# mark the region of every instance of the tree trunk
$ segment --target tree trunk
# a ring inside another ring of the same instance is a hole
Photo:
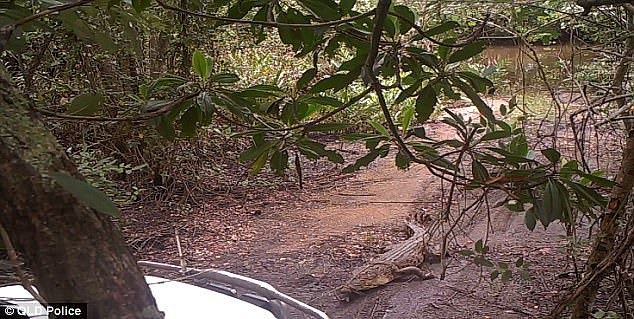
[[[624,151],[620,169],[616,179],[616,184],[612,189],[607,209],[601,217],[600,230],[598,234],[592,251],[588,260],[588,272],[592,272],[601,261],[614,249],[616,237],[619,232],[618,220],[622,217],[628,196],[632,190],[634,183],[634,130],[629,130],[626,145]],[[600,279],[590,284],[575,302],[575,306],[573,312],[572,318],[590,318],[590,314],[589,309],[596,295],[600,283]]]
[[[77,171],[55,139],[30,109],[30,102],[12,84],[5,70],[0,65],[0,222],[6,229],[15,248],[36,280],[35,284],[43,298],[48,302],[88,302],[88,318],[162,318],[143,276],[120,234],[108,216],[99,213],[87,207],[47,177],[49,173],[62,171],[79,178]]]
[[[613,250],[617,234],[619,230],[618,221],[623,215],[624,207],[627,197],[631,191],[634,183],[634,132],[630,124],[626,121],[627,140],[619,172],[616,179],[617,184],[612,189],[608,206],[601,218],[600,229],[588,260],[588,272],[592,272],[599,263]],[[615,70],[615,74],[611,87],[612,93],[616,96],[623,95],[626,76],[629,72],[630,59],[634,54],[634,37],[630,36],[626,41],[622,59]],[[591,283],[575,302],[572,318],[590,318],[590,307],[596,295],[600,280]],[[628,29],[634,32],[634,23],[632,23],[632,7],[625,6],[628,17]],[[626,102],[624,98],[616,101],[616,109],[620,109]]]

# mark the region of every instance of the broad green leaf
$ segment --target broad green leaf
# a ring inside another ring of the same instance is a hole
[[[527,210],[524,216],[524,222],[528,229],[532,231],[533,231],[536,225],[537,220],[537,216],[536,216],[534,207],[531,207],[531,208]]]
[[[319,81],[311,88],[310,93],[317,93],[332,89],[336,92],[349,85],[357,76],[350,73],[345,74],[336,74],[327,78],[323,79]]]
[[[150,7],[151,3],[151,0],[132,0],[132,7],[139,13]]]
[[[493,82],[472,72],[464,71],[457,74],[464,79],[478,92],[482,93],[486,93],[489,88],[494,86]]]
[[[329,106],[333,107],[338,108],[344,105],[345,104],[335,98],[330,97],[326,96],[311,96],[307,98],[301,98],[297,100],[312,104],[316,104],[324,106]]]
[[[434,111],[435,107],[438,102],[437,96],[435,91],[432,85],[428,84],[427,86],[422,89],[416,100],[415,108],[416,110],[416,117],[419,122],[422,123],[426,122]]]
[[[334,1],[330,0],[298,0],[299,4],[301,5],[312,14],[317,17],[326,21],[337,20],[341,19],[341,15],[337,9],[338,7]]]
[[[404,133],[405,135],[408,130],[415,113],[415,109],[412,107],[407,107],[403,110],[402,114],[402,118],[401,123],[403,135]]]
[[[282,174],[288,167],[288,160],[289,156],[287,151],[281,151],[277,150],[271,155],[270,162],[270,168],[278,174]]]
[[[557,219],[562,219],[563,215],[563,204],[562,206],[563,199],[557,186],[555,181],[551,179],[547,183],[544,190],[543,203],[543,211],[544,215],[541,220],[545,227],[546,226]]]
[[[541,153],[552,163],[556,163],[560,161],[561,155],[558,151],[552,148],[548,148],[541,151]]]
[[[475,41],[470,43],[454,52],[450,55],[447,61],[449,63],[453,63],[462,61],[471,58],[485,50],[486,44],[484,41]]]
[[[245,162],[251,161],[256,159],[269,150],[269,149],[277,144],[270,141],[265,141],[258,144],[258,143],[245,150],[241,153],[239,157],[240,161]]]
[[[405,34],[413,27],[413,23],[416,22],[416,16],[414,12],[408,7],[403,5],[395,5],[392,10],[399,15],[405,19],[399,17],[397,21],[398,30],[400,34]]]
[[[97,112],[100,108],[104,101],[104,96],[97,94],[88,93],[77,96],[73,99],[68,107],[69,113],[75,115],[91,115]]]
[[[149,96],[156,92],[160,91],[164,89],[170,89],[175,88],[184,84],[187,82],[187,79],[174,75],[167,75],[154,81],[148,86],[147,93]]]
[[[411,160],[409,156],[400,150],[396,155],[395,159],[395,163],[398,168],[401,169],[405,170],[409,168],[411,164]]]
[[[200,111],[197,106],[193,105],[182,115],[180,119],[182,136],[187,137],[192,137],[196,135],[196,129],[197,125],[196,125],[199,120],[200,115]]]
[[[50,177],[58,183],[63,188],[89,207],[100,213],[101,213],[115,217],[119,217],[120,213],[115,204],[102,192],[91,185],[75,178],[65,173],[57,172],[50,174]]]
[[[372,120],[369,120],[368,123],[376,130],[384,136],[387,137],[391,136],[390,135],[389,131],[382,125],[379,123]]]
[[[163,116],[159,118],[157,128],[158,131],[161,136],[169,140],[173,140],[175,138],[176,134],[173,124],[172,120],[170,119],[166,116]]]
[[[364,156],[360,158],[353,164],[349,165],[342,170],[342,173],[351,173],[356,171],[363,167],[367,166],[377,158],[380,154],[380,153],[379,149],[374,149]]]
[[[214,75],[212,78],[212,82],[218,83],[221,84],[232,84],[237,82],[241,79],[235,74],[231,73],[221,73]]]
[[[490,179],[489,173],[488,172],[485,166],[481,163],[473,159],[472,164],[472,174],[475,180],[479,182],[483,183]]]
[[[312,68],[305,71],[297,82],[296,86],[299,90],[303,89],[308,86],[308,85],[314,78],[316,76],[317,70],[316,68]]]
[[[485,117],[489,122],[495,122],[495,117],[490,107],[484,102],[473,88],[468,84],[456,77],[452,77],[451,80],[454,85],[458,87],[461,91],[465,93],[469,99],[473,102],[476,107],[481,115]]]
[[[196,74],[204,80],[208,78],[209,76],[208,69],[207,60],[203,54],[198,50],[195,50],[193,54],[192,55],[192,66],[195,73]]]
[[[509,136],[508,132],[504,131],[493,131],[487,133],[482,136],[481,141],[497,140],[498,139],[509,137]]]
[[[421,86],[422,82],[422,80],[417,80],[417,81],[402,91],[394,102],[396,104],[398,104],[402,102],[413,95],[417,89]]]
[[[302,140],[297,144],[299,149],[301,153],[310,159],[317,159],[321,157],[326,157],[330,161],[336,163],[343,163],[344,161],[343,157],[335,151],[329,150],[326,149],[324,144],[309,140]]]
[[[580,171],[578,171],[578,174],[583,177],[582,178],[582,183],[586,180],[591,182],[599,186],[608,188],[613,187],[616,183],[616,182],[606,178],[599,176],[599,174],[605,173],[601,171],[593,172],[592,174],[588,174]]]
[[[306,127],[306,131],[321,131],[326,132],[341,131],[346,129],[352,126],[354,124],[348,123],[320,123],[322,124],[318,124]]]
[[[341,0],[339,4],[339,11],[343,16],[350,14],[353,8],[357,1],[358,0]]]
[[[282,90],[278,87],[273,85],[255,85],[239,92],[237,92],[237,96],[245,98],[263,98],[267,97],[278,96],[282,94]]]
[[[265,165],[268,158],[268,149],[263,152],[263,153],[259,155],[255,162],[251,165],[249,173],[250,177],[251,176],[257,175]]]
[[[425,31],[425,35],[429,37],[448,32],[449,31],[459,27],[460,26],[458,22],[452,21],[447,21],[437,26],[433,27],[430,29]]]
[[[584,199],[596,206],[603,207],[607,203],[607,199],[601,195],[593,189],[579,183],[573,182],[565,182],[575,193],[579,199]]]

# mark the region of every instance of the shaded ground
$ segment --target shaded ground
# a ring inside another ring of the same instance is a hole
[[[194,195],[193,203],[161,208],[153,207],[133,208],[128,212],[124,230],[137,254],[142,259],[179,264],[179,259],[175,241],[175,232],[179,236],[187,265],[200,268],[216,267],[267,281],[286,293],[324,310],[333,318],[381,318],[388,319],[433,318],[539,318],[547,314],[562,291],[572,283],[565,252],[567,243],[563,229],[556,225],[531,232],[524,226],[522,215],[513,214],[503,209],[494,209],[489,216],[480,214],[463,228],[455,247],[473,248],[473,242],[488,236],[491,259],[512,264],[521,256],[530,266],[531,279],[524,280],[515,275],[508,284],[489,280],[491,269],[478,267],[456,252],[450,257],[446,280],[406,281],[396,282],[358,297],[350,303],[340,303],[332,290],[350,277],[351,271],[384,251],[391,244],[406,238],[404,218],[414,210],[436,212],[441,208],[442,183],[423,168],[415,167],[405,172],[395,169],[392,157],[375,162],[371,167],[352,177],[336,175],[339,168],[326,165],[308,169],[305,190],[299,190],[293,183],[236,187],[228,191],[217,191]],[[432,124],[426,128],[430,135],[448,137],[452,133],[438,124]],[[356,158],[364,154],[361,148],[340,145],[348,157]],[[473,110],[458,109],[455,111],[469,113]],[[435,272],[440,275],[440,269],[436,266]]]

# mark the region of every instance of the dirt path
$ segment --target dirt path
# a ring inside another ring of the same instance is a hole
[[[515,276],[510,283],[489,282],[490,269],[481,269],[457,254],[453,255],[444,281],[435,280],[398,282],[368,293],[350,303],[342,303],[336,300],[333,289],[349,278],[351,271],[384,251],[391,244],[406,238],[404,219],[413,210],[436,212],[440,209],[441,183],[421,166],[415,166],[407,171],[397,170],[391,156],[380,160],[351,178],[341,178],[335,175],[323,180],[306,179],[306,189],[269,190],[265,187],[207,197],[199,206],[182,209],[171,208],[134,215],[136,221],[125,230],[130,235],[153,229],[152,233],[134,240],[133,246],[141,258],[178,264],[179,260],[174,238],[175,228],[179,233],[187,265],[198,267],[217,267],[270,282],[285,292],[324,310],[334,319],[485,318],[519,318],[540,317],[550,308],[556,296],[568,282],[556,277],[566,270],[561,245],[553,244],[553,238],[563,233],[555,226],[547,230],[527,231],[521,215],[514,215],[502,209],[493,210],[491,221],[482,216],[469,226],[460,240],[464,247],[473,247],[473,242],[490,235],[491,258],[511,263],[521,255],[530,263],[534,279],[525,281]],[[437,137],[450,137],[452,132],[436,124],[427,126],[427,133]],[[469,116],[474,110],[456,110]],[[357,150],[355,157],[363,155]]]

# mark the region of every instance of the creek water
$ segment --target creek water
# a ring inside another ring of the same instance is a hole
[[[543,88],[543,81],[539,71],[540,64],[549,82],[556,87],[568,84],[572,72],[577,73],[582,70],[581,66],[593,60],[597,55],[588,52],[579,50],[569,43],[549,46],[536,46],[531,49],[522,46],[506,45],[491,45],[483,52],[478,63],[484,68],[484,72],[489,78],[511,90],[524,86],[529,88],[538,90]]]

